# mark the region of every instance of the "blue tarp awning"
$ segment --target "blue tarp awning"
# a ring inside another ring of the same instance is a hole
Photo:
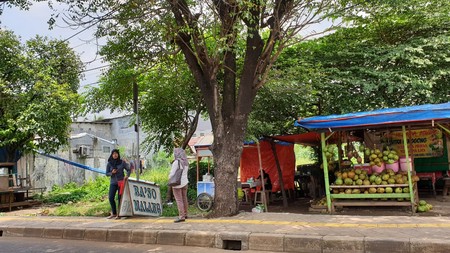
[[[419,124],[433,121],[438,122],[450,121],[450,102],[446,103],[440,104],[432,104],[395,108],[382,109],[373,111],[352,113],[340,115],[318,116],[302,119],[295,121],[295,126],[303,127],[311,130],[315,130],[319,131],[324,130],[349,129],[377,127],[391,125],[414,124]]]

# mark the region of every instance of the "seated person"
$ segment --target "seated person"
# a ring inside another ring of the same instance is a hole
[[[272,190],[272,184],[270,179],[269,174],[266,173],[264,169],[263,171],[264,183],[265,190]],[[259,175],[257,179],[260,180],[261,180],[261,175]]]

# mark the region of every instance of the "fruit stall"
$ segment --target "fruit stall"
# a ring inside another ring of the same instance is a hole
[[[321,133],[322,164],[324,175],[327,211],[332,214],[336,207],[349,206],[406,206],[411,208],[411,212],[428,210],[431,206],[418,199],[417,184],[419,178],[416,174],[413,163],[415,154],[421,153],[415,144],[419,142],[429,142],[423,135],[426,131],[432,138],[431,142],[420,147],[431,147],[431,152],[435,152],[434,148],[441,143],[443,132],[445,136],[450,136],[450,102],[441,104],[413,106],[408,107],[384,109],[366,112],[361,112],[339,115],[319,116],[297,120],[294,125]],[[338,139],[338,143],[330,141]],[[420,133],[418,137],[416,133]]]

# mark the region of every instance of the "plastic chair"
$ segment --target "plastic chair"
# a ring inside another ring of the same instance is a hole
[[[254,205],[260,204],[264,204],[263,198],[262,195],[263,192],[260,186],[259,185],[256,189],[254,199]],[[267,204],[268,205],[270,201],[270,190],[266,190],[265,192],[265,196]]]

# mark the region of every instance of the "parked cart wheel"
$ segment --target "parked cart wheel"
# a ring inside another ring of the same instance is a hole
[[[213,200],[212,196],[207,193],[202,193],[198,195],[196,202],[197,207],[202,211],[206,211],[204,212],[211,210],[213,204]]]

